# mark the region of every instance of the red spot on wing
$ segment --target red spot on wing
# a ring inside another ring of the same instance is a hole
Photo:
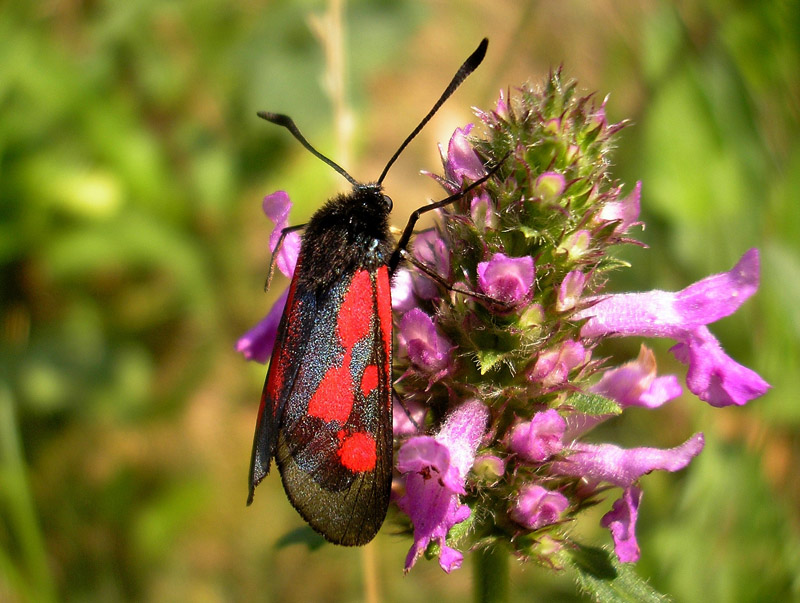
[[[374,365],[368,365],[365,369],[361,381],[361,389],[365,398],[368,397],[371,392],[377,388],[378,384],[378,367]]]
[[[349,350],[369,333],[374,312],[372,286],[369,270],[359,270],[354,276],[348,288],[337,316],[337,331],[341,343],[345,350]]]
[[[365,472],[374,470],[376,465],[377,457],[376,442],[370,434],[365,432],[357,432],[350,434],[342,432],[338,433],[340,444],[337,453],[343,466],[353,472]]]
[[[353,406],[354,396],[352,377],[350,373],[350,352],[345,354],[342,367],[330,367],[312,396],[309,402],[307,411],[309,415],[319,418],[326,422],[336,420],[343,424],[347,421]]]

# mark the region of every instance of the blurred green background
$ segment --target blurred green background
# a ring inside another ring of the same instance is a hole
[[[699,429],[707,435],[706,451],[682,474],[646,476],[638,533],[643,555],[636,571],[679,601],[800,601],[800,371],[800,4],[796,0],[683,2],[354,1],[343,7],[344,106],[336,106],[325,86],[326,53],[314,26],[329,8],[324,2],[94,1],[3,2],[0,22],[0,600],[299,601],[365,601],[375,587],[384,600],[463,601],[471,592],[468,566],[448,577],[434,563],[421,561],[406,578],[401,569],[409,543],[387,527],[367,550],[275,545],[282,536],[303,524],[285,500],[277,477],[262,484],[251,509],[244,506],[251,441],[264,367],[246,363],[232,350],[237,337],[261,317],[284,282],[263,295],[269,225],[259,209],[263,195],[284,187],[298,204],[293,221],[301,222],[345,182],[279,129],[254,117],[260,108],[290,113],[311,141],[362,180],[375,177],[393,150],[428,109],[456,68],[484,35],[491,39],[488,58],[404,155],[386,181],[400,227],[411,208],[443,194],[419,169],[439,170],[437,143],[471,118],[470,106],[492,107],[499,89],[541,79],[556,65],[602,98],[609,92],[608,117],[634,121],[620,136],[612,174],[628,185],[643,179],[644,248],[623,251],[634,268],[616,275],[614,290],[678,289],[708,274],[729,269],[746,249],[758,245],[762,255],[762,290],[734,316],[711,326],[731,356],[762,373],[775,389],[744,408],[714,410],[688,395],[662,410],[629,412],[602,435],[624,445],[674,446]],[[512,570],[514,600],[579,601],[569,578],[516,562]],[[610,536],[589,517],[575,531],[589,544],[609,544]],[[685,372],[667,353],[669,342],[655,342],[662,371]],[[620,341],[608,352],[635,357],[640,341]],[[350,143],[334,125],[347,123],[352,118]]]

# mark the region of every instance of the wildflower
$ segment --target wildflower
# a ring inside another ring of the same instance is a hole
[[[561,451],[563,444],[562,440],[566,427],[566,421],[553,408],[535,414],[531,421],[523,422],[513,427],[509,440],[509,446],[510,450],[520,455],[525,460],[537,463],[542,462]]]
[[[543,487],[535,484],[527,484],[521,488],[510,514],[513,520],[530,530],[535,530],[556,523],[562,514],[569,507],[569,500],[559,492],[550,491]]]
[[[443,570],[449,572],[460,567],[463,557],[460,552],[446,545],[446,537],[451,527],[467,519],[470,514],[470,508],[460,502],[459,497],[466,493],[464,486],[465,479],[475,457],[475,452],[485,432],[489,414],[488,409],[477,400],[466,402],[452,411],[445,423],[435,436],[417,436],[406,441],[398,452],[397,469],[404,475],[405,493],[396,500],[398,507],[410,517],[414,525],[414,542],[406,558],[405,569],[409,570],[432,541],[439,545],[439,563]]]
[[[416,307],[404,315],[400,323],[398,338],[405,350],[412,365],[421,372],[432,374],[437,374],[447,370],[451,363],[451,358],[450,354],[453,348],[452,344],[438,332],[432,318]]]
[[[581,330],[581,335],[586,338],[635,335],[655,337],[667,337],[679,341],[672,349],[677,359],[689,365],[687,384],[690,390],[702,400],[713,406],[741,405],[765,393],[769,386],[757,373],[740,365],[725,354],[718,342],[705,326],[733,313],[757,290],[759,278],[759,257],[757,249],[750,249],[729,272],[710,276],[678,292],[657,291],[611,295],[602,297],[589,298],[590,307],[577,313],[576,319],[589,318]]]
[[[266,316],[237,341],[236,348],[246,359],[264,363],[270,358],[275,341],[278,327],[288,295],[288,289],[279,296]],[[269,240],[270,250],[274,253],[284,228],[288,227],[288,218],[292,205],[288,193],[279,190],[263,198],[262,207],[265,214],[275,225]],[[301,241],[298,232],[290,232],[284,239],[275,259],[275,263],[280,271],[287,277],[291,277],[295,269],[299,253]]]
[[[528,256],[517,258],[508,257],[502,253],[495,253],[489,261],[479,263],[477,268],[479,288],[490,297],[499,301],[512,305],[518,304],[526,298],[533,284],[535,273],[533,259]]]

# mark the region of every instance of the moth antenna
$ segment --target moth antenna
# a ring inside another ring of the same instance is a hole
[[[315,149],[300,132],[292,119],[288,115],[259,111],[257,116],[267,121],[286,128],[305,148],[332,168],[341,175],[353,185],[357,187],[359,183],[345,170],[333,161]]]
[[[488,45],[488,39],[484,38],[473,53],[468,57],[455,74],[453,78],[438,100],[432,108],[419,124],[404,141],[387,163],[380,176],[376,182],[380,185],[387,174],[389,169],[408,145],[424,127],[438,110],[455,91],[460,85],[481,63],[485,56]]]

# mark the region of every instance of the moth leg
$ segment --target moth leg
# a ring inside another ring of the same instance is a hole
[[[413,234],[414,227],[421,216],[426,213],[454,203],[459,200],[492,177],[501,167],[510,153],[509,153],[495,166],[485,175],[462,190],[441,200],[416,209],[410,216],[399,240],[396,248],[389,262],[389,269],[392,274],[397,267],[403,254],[406,250]]]

